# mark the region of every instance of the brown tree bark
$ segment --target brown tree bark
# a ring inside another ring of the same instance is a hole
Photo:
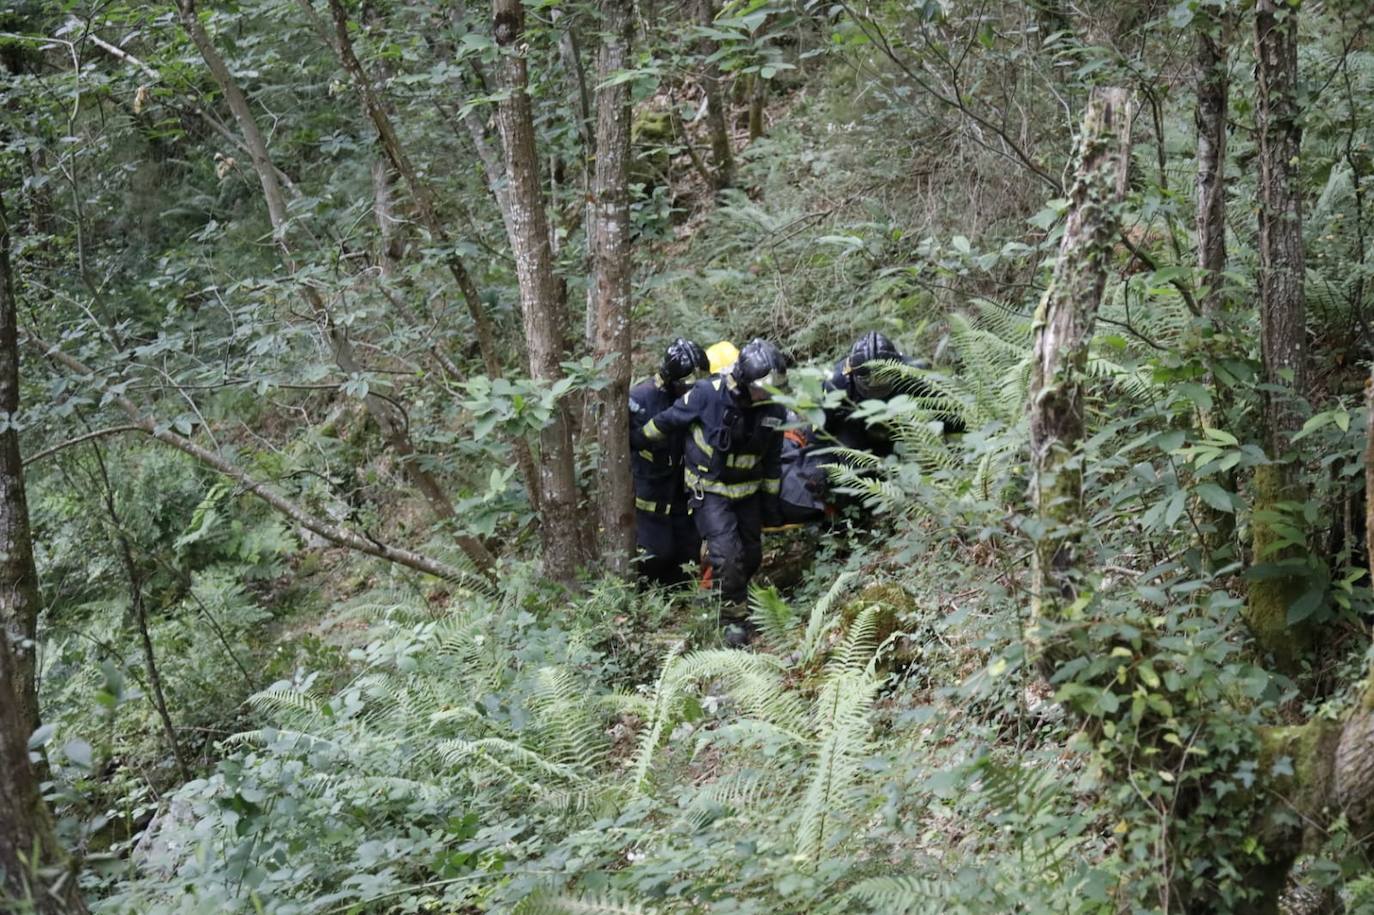
[[[1261,344],[1264,378],[1267,383],[1290,388],[1299,398],[1306,393],[1306,350],[1302,206],[1298,167],[1301,143],[1301,130],[1297,98],[1298,9],[1281,0],[1258,0],[1256,5],[1257,111],[1260,174],[1259,225]],[[1303,418],[1293,398],[1273,393],[1264,394],[1264,428],[1269,456],[1278,458],[1288,449],[1290,436],[1301,428]]]
[[[528,87],[527,65],[523,47],[524,35],[523,9],[520,0],[493,0],[493,36],[502,53],[496,76],[502,99],[497,103],[497,124],[502,143],[509,190],[510,220],[507,229],[516,264],[531,377],[545,384],[554,384],[562,375],[560,364],[566,348],[564,307],[553,263]],[[559,403],[540,437],[541,537],[546,574],[556,580],[569,583],[584,560],[570,423],[566,405]]]
[[[451,246],[450,237],[438,214],[433,189],[418,173],[400,141],[386,106],[356,55],[347,27],[347,14],[339,0],[328,0],[336,32],[331,44],[362,99],[364,109],[374,126],[387,157],[405,182],[422,223],[436,242]],[[475,284],[464,263],[450,247],[445,260],[474,323],[485,371],[492,378],[502,377],[503,373],[492,327]],[[535,510],[539,509],[541,489],[530,450],[523,440],[516,440],[513,447]]]
[[[1301,192],[1298,171],[1301,137],[1297,96],[1298,9],[1280,0],[1258,0],[1255,7],[1256,104],[1260,170],[1259,205],[1259,308],[1263,383],[1283,390],[1266,390],[1262,395],[1262,430],[1266,452],[1275,463],[1256,467],[1253,534],[1254,553],[1257,563],[1284,559],[1289,553],[1275,553],[1270,546],[1279,538],[1265,514],[1281,501],[1301,501],[1307,497],[1297,479],[1296,466],[1287,459],[1292,435],[1301,428],[1302,417],[1297,400],[1306,393],[1306,344]],[[1258,644],[1283,667],[1292,669],[1312,642],[1311,627],[1287,625],[1287,610],[1307,587],[1303,576],[1281,576],[1251,582],[1245,616]]]
[[[0,624],[0,785],[0,911],[27,905],[41,915],[85,912],[72,863],[57,841],[29,759],[28,742],[38,725],[34,656],[39,599],[17,429],[7,423],[0,435]],[[7,417],[18,415],[19,391],[16,303],[10,259],[10,223],[0,196],[0,411]]]
[[[710,141],[714,188],[719,189],[731,186],[734,182],[734,163],[731,149],[725,100],[719,64],[710,58],[719,51],[719,44],[711,38],[703,38],[698,44],[697,52],[701,59],[701,80],[707,103],[706,120]],[[713,27],[715,17],[714,0],[696,0],[697,23],[704,28]]]
[[[630,148],[630,83],[609,84],[610,78],[627,66],[631,34],[632,0],[601,0],[603,42],[598,56],[596,102],[597,150],[588,237],[591,257],[591,292],[595,316],[593,352],[597,361],[607,360],[606,376],[609,383],[595,394],[600,464],[598,510],[602,559],[614,574],[628,575],[635,547],[634,503],[627,435],[628,423],[627,409],[632,353],[631,286],[632,272],[628,184]]]
[[[1075,153],[1075,179],[1069,195],[1070,206],[1051,284],[1041,301],[1034,317],[1034,358],[1030,402],[1032,490],[1041,531],[1033,553],[1031,625],[1027,635],[1031,653],[1043,667],[1052,667],[1060,658],[1063,637],[1059,631],[1071,605],[1079,598],[1084,578],[1077,552],[1083,526],[1081,441],[1084,430],[1083,377],[1095,320],[1105,286],[1107,262],[1120,221],[1114,209],[1124,192],[1129,163],[1130,129],[1129,96],[1125,89],[1094,89],[1089,99]]]
[[[1196,210],[1196,232],[1200,279],[1206,290],[1200,301],[1204,314],[1210,317],[1220,313],[1224,303],[1221,288],[1221,275],[1227,266],[1224,169],[1227,144],[1227,119],[1229,92],[1228,49],[1224,21],[1219,17],[1199,11],[1204,17],[1198,31],[1196,49],[1197,79],[1195,121],[1197,135]]]
[[[1226,159],[1229,88],[1228,62],[1230,17],[1207,9],[1199,9],[1195,60],[1197,71],[1195,122],[1197,139],[1196,204],[1195,220],[1199,278],[1204,290],[1199,303],[1204,319],[1214,331],[1219,330],[1224,310],[1223,275],[1227,265],[1224,168]],[[1234,540],[1234,515],[1214,508],[1199,498],[1193,507],[1203,526],[1203,543],[1209,563],[1215,556],[1224,561]],[[1212,407],[1200,417],[1202,427],[1213,427],[1227,406],[1226,388],[1211,383]],[[1221,476],[1227,490],[1235,489],[1235,474],[1229,471]]]
[[[176,0],[181,22],[224,95],[247,146],[262,189],[275,239],[286,271],[294,276],[298,267],[291,245],[292,226],[288,219],[286,202],[265,140],[253,115],[247,99],[200,22],[195,0]],[[366,407],[388,444],[398,456],[410,481],[425,499],[432,513],[442,521],[451,521],[456,517],[451,500],[435,478],[419,464],[409,432],[407,414],[394,400],[370,391],[364,398]],[[363,370],[345,330],[334,322],[331,313],[317,290],[307,283],[300,283],[300,293],[321,327],[336,364],[349,375],[361,374]],[[479,570],[490,570],[495,560],[478,538],[459,534],[456,539],[461,549]]]
[[[41,606],[32,547],[17,430],[7,421],[0,435],[0,637],[9,643],[13,652],[14,691],[27,735],[39,726],[36,674],[37,621]],[[10,256],[11,230],[8,215],[0,196],[0,414],[7,418],[19,415],[19,375],[16,320],[17,300]]]

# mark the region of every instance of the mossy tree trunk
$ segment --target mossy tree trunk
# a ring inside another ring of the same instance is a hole
[[[1081,594],[1084,577],[1077,552],[1083,524],[1081,442],[1084,430],[1083,375],[1094,324],[1105,285],[1107,262],[1119,224],[1115,206],[1123,194],[1129,162],[1130,124],[1129,97],[1125,89],[1094,89],[1089,100],[1075,154],[1075,180],[1070,193],[1070,205],[1052,281],[1037,309],[1034,321],[1034,360],[1030,402],[1032,488],[1039,531],[1033,556],[1031,625],[1027,634],[1030,650],[1042,666],[1052,666],[1060,655],[1058,634]]]
[[[1301,726],[1264,729],[1260,734],[1261,758],[1257,770],[1266,778],[1255,789],[1265,799],[1252,831],[1263,845],[1265,863],[1247,877],[1251,886],[1262,894],[1255,907],[1257,913],[1277,912],[1291,866],[1302,852],[1312,850],[1325,839],[1328,826],[1344,815],[1352,836],[1367,848],[1374,838],[1374,664],[1368,665],[1359,700],[1342,722],[1317,717]],[[1366,386],[1366,517],[1374,524],[1374,370]],[[1291,761],[1291,775],[1275,776],[1271,762],[1284,756]],[[1367,540],[1368,562],[1374,568],[1374,540]]]
[[[1291,437],[1303,424],[1298,400],[1306,391],[1306,344],[1301,192],[1298,171],[1301,137],[1297,92],[1298,7],[1279,0],[1258,0],[1255,7],[1256,102],[1260,171],[1259,202],[1259,297],[1262,368],[1262,428],[1266,453],[1276,463],[1256,468],[1252,527],[1255,562],[1276,562],[1291,557],[1293,550],[1273,551],[1277,536],[1270,519],[1278,502],[1303,500],[1306,494],[1297,480],[1297,463],[1290,453]],[[1294,667],[1312,643],[1310,627],[1287,625],[1288,610],[1307,585],[1298,574],[1263,578],[1251,584],[1245,618],[1260,646],[1286,668]]]
[[[39,722],[33,657],[39,598],[17,428],[8,424],[0,436],[0,739],[0,911],[32,911],[42,915],[85,912],[71,861],[58,843],[29,758],[28,742]],[[0,412],[13,417],[19,409],[19,383],[15,289],[10,266],[10,225],[0,197]]]
[[[30,532],[17,429],[7,422],[0,436],[0,466],[10,471],[0,478],[0,638],[8,643],[13,654],[10,670],[14,697],[25,728],[25,740],[39,725],[36,671],[37,621],[41,606]],[[17,297],[10,257],[11,235],[8,214],[0,197],[0,411],[6,418],[20,414],[19,368],[17,346]]]
[[[719,63],[713,59],[719,48],[718,42],[710,38],[703,38],[698,44],[697,52],[701,60],[700,75],[702,85],[706,98],[706,121],[711,150],[712,181],[715,188],[719,189],[731,186],[734,181],[734,163],[730,141],[725,97]],[[696,12],[698,24],[705,29],[713,28],[716,13],[713,0],[696,0]]]

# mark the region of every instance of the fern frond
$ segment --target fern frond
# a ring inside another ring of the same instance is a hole
[[[288,723],[314,730],[324,730],[324,723],[327,716],[324,703],[304,690],[298,688],[285,681],[281,681],[249,697],[248,703],[257,710],[275,714]]]
[[[576,783],[578,774],[570,767],[545,759],[538,753],[519,744],[499,738],[481,738],[474,740],[451,739],[440,742],[435,749],[445,763],[454,767],[476,764],[496,773],[537,796],[547,796],[551,789],[540,777],[566,783]]]
[[[877,605],[870,605],[863,608],[850,624],[846,637],[833,654],[826,668],[828,676],[847,672],[853,673],[866,670],[874,659],[878,648],[878,628],[880,624],[882,608]]]
[[[846,906],[845,911],[853,911],[847,905],[855,901],[865,905],[873,912],[888,915],[940,915],[947,910],[947,894],[944,884],[936,880],[914,876],[880,876],[865,880],[851,888],[843,897],[842,904]]]
[[[751,619],[758,629],[764,644],[774,651],[784,654],[791,649],[795,640],[794,630],[796,621],[796,614],[774,587],[756,587],[750,590]]]
[[[799,697],[785,686],[784,676],[786,669],[782,660],[774,656],[722,649],[697,651],[685,656],[669,654],[655,688],[651,714],[641,735],[633,769],[633,789],[641,792],[646,788],[653,761],[665,737],[676,723],[680,714],[686,687],[691,684],[715,680],[723,682],[745,716],[754,717],[800,735],[805,717],[805,708]]]
[[[801,807],[797,838],[798,852],[815,862],[836,839],[851,805],[850,792],[858,774],[862,757],[866,754],[870,727],[869,715],[878,685],[876,680],[867,674],[843,669],[828,678],[817,701],[817,749],[813,771]]]
[[[772,794],[777,785],[776,775],[756,769],[746,769],[729,773],[707,784],[693,794],[679,815],[678,823],[696,831],[716,820],[756,806],[765,798]]]
[[[677,692],[679,685],[675,670],[679,655],[675,647],[666,657],[655,685],[648,719],[641,733],[633,767],[633,784],[635,791],[642,792],[647,784],[650,768],[664,736],[670,726],[674,706],[678,699]]]
[[[242,745],[263,747],[274,740],[284,739],[302,744],[301,750],[308,752],[316,745],[338,750],[343,748],[338,742],[321,736],[300,731],[277,728],[258,728],[232,734],[222,742],[227,746],[237,746]]]
[[[831,610],[839,596],[858,575],[858,571],[850,571],[840,574],[826,592],[817,602],[813,608],[808,622],[802,645],[802,655],[805,662],[810,663],[818,656],[825,634],[832,628],[836,621],[831,615]]]
[[[514,909],[515,915],[653,915],[653,909],[612,896],[577,896],[537,892],[523,899]]]
[[[599,721],[590,716],[591,707],[584,701],[585,689],[577,683],[568,671],[560,668],[543,668],[538,672],[535,692],[531,706],[539,719],[541,743],[553,747],[551,757],[566,765],[591,772],[603,765],[609,749]]]

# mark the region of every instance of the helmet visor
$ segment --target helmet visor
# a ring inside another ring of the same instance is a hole
[[[872,370],[870,366],[865,365],[857,368],[852,372],[855,391],[862,399],[884,399],[891,395],[894,389],[894,381],[885,373],[880,376]]]
[[[788,380],[786,372],[774,370],[749,384],[751,393],[767,397],[770,389],[781,389],[787,386]]]

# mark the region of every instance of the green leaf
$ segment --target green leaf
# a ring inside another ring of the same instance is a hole
[[[1209,506],[1215,510],[1230,513],[1235,512],[1231,494],[1220,486],[1214,483],[1200,483],[1194,487],[1194,492]]]
[[[1173,493],[1169,500],[1164,519],[1164,525],[1167,527],[1172,526],[1182,515],[1186,507],[1186,493],[1182,490],[1178,490]]]
[[[64,745],[64,753],[68,760],[77,766],[88,770],[92,767],[93,757],[93,749],[87,741],[80,739],[75,739]]]
[[[46,745],[51,738],[56,729],[56,725],[52,723],[48,723],[39,727],[29,738],[28,745],[28,750],[36,750]]]
[[[1287,615],[1287,624],[1290,626],[1298,624],[1312,616],[1315,611],[1319,608],[1325,595],[1325,588],[1314,588],[1308,590],[1289,607]]]

